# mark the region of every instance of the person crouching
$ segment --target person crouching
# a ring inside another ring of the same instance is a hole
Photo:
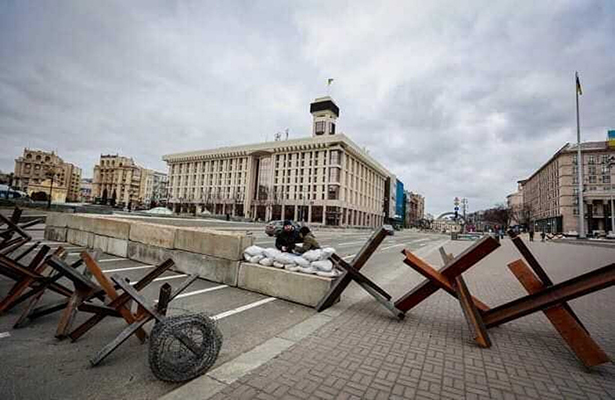
[[[306,225],[299,230],[299,239],[303,243],[301,247],[296,247],[294,251],[299,254],[302,254],[310,250],[320,249],[321,248],[319,244],[314,235]]]
[[[299,240],[298,234],[293,226],[289,220],[284,220],[282,231],[278,235],[276,239],[275,245],[277,249],[283,252],[292,252],[294,249],[296,244]]]

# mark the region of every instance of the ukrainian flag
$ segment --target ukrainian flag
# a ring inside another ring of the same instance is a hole
[[[584,94],[582,92],[582,89],[579,78],[578,73],[576,73],[576,89],[578,94],[580,95]]]
[[[615,130],[609,130],[608,133],[608,143],[609,147],[614,148],[615,148]]]

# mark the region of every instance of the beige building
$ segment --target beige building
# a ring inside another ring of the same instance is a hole
[[[169,202],[176,212],[210,212],[214,214],[224,214],[262,220],[292,219],[316,224],[350,226],[374,226],[384,223],[385,182],[392,174],[346,136],[335,132],[339,109],[330,97],[317,98],[311,105],[310,110],[313,117],[312,137],[174,154],[163,156],[169,167]]]
[[[520,225],[525,222],[522,214],[524,209],[523,202],[523,183],[526,181],[519,181],[517,191],[507,196],[507,205],[509,210],[510,216],[510,221],[509,225],[512,226]]]
[[[577,144],[567,144],[559,150],[543,165],[526,180],[522,181],[523,199],[524,206],[528,208],[535,229],[539,231],[573,233],[578,232],[578,181]],[[611,194],[615,195],[615,188],[613,184],[615,168],[608,168],[609,158],[615,155],[615,148],[609,147],[606,141],[582,143],[583,198],[585,215],[585,227],[586,233],[603,234],[612,229],[610,225],[610,217],[611,213],[609,201]]]
[[[53,201],[58,202],[74,202],[79,201],[79,196],[81,176],[81,169],[74,165],[63,161],[55,152],[47,152],[39,150],[33,150],[25,148],[23,155],[15,160],[15,169],[13,185],[17,189],[28,193],[43,192],[48,194],[52,178],[53,180],[53,188],[52,192],[58,190],[58,194],[62,193],[63,188],[66,194],[58,197],[52,193]]]
[[[424,197],[420,194],[410,191],[406,193],[406,226],[409,227],[418,226],[420,220],[424,219],[424,210],[425,204]]]
[[[122,206],[126,206],[130,205],[133,208],[138,206],[149,207],[153,199],[160,196],[156,191],[159,187],[158,183],[160,179],[166,180],[166,174],[161,173],[144,168],[136,164],[132,158],[122,156],[117,155],[101,155],[99,162],[94,168],[94,173],[92,185],[92,197],[105,204],[110,204]]]

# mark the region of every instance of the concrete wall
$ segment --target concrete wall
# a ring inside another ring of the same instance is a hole
[[[217,231],[204,228],[181,227],[135,221],[104,216],[52,213],[48,215],[45,236],[48,240],[64,241],[93,249],[99,249],[110,254],[150,264],[158,264],[169,258],[175,261],[175,270],[183,273],[197,274],[202,278],[212,281],[238,287],[314,307],[328,291],[334,280],[325,278],[242,262],[244,249],[253,244],[254,238],[243,233]]]

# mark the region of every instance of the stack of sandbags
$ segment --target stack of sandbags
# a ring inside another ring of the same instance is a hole
[[[244,259],[249,262],[271,267],[282,268],[294,272],[313,274],[325,277],[334,277],[340,274],[334,267],[332,262],[329,259],[336,249],[328,248],[308,251],[302,255],[282,252],[274,248],[269,248],[265,249],[258,246],[250,246],[244,252]]]

